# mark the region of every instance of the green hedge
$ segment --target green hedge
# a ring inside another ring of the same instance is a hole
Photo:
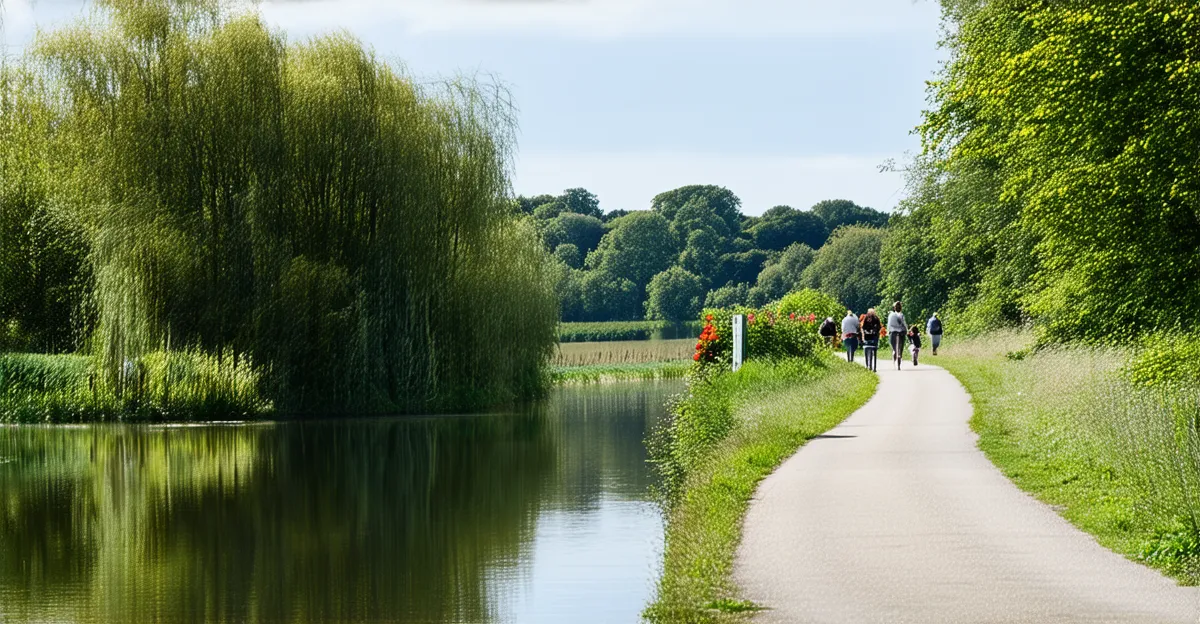
[[[665,321],[619,321],[617,322],[585,322],[563,323],[559,325],[559,342],[593,342],[639,340],[646,340],[654,338],[679,338],[693,336],[700,332],[703,322],[690,322],[679,324],[672,324]]]

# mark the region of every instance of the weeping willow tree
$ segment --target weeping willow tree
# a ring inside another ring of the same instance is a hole
[[[512,218],[507,199],[514,123],[511,104],[500,87],[462,80],[425,88],[376,58],[348,35],[335,35],[295,44],[267,28],[252,10],[233,9],[218,0],[101,0],[92,16],[77,25],[39,36],[20,70],[22,97],[50,116],[44,133],[48,205],[62,205],[86,243],[90,339],[108,385],[122,392],[129,363],[153,352],[196,348],[237,365],[248,359],[262,372],[262,389],[282,411],[405,411],[466,408],[528,396],[542,387],[542,368],[555,340],[557,310],[544,253],[529,226]]]

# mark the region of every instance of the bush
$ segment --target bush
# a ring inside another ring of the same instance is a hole
[[[746,359],[765,360],[777,360],[785,358],[806,358],[812,356],[820,343],[817,329],[820,319],[812,314],[806,315],[795,313],[782,315],[771,309],[760,309],[744,307],[737,307],[729,309],[709,309],[704,312],[706,329],[697,345],[695,358],[697,371],[707,374],[710,369],[727,370],[731,367],[733,351],[732,328],[732,317],[736,314],[743,314],[747,317],[746,334]]]
[[[848,308],[831,295],[812,289],[804,289],[784,296],[774,307],[777,313],[783,316],[788,316],[792,314],[801,315],[814,314],[820,320],[829,317],[836,320],[842,318]]]
[[[1147,339],[1143,347],[1125,366],[1123,372],[1132,383],[1139,386],[1148,387],[1170,384],[1200,382],[1200,369],[1196,365],[1200,360],[1200,339],[1184,335],[1177,336],[1158,336]]]

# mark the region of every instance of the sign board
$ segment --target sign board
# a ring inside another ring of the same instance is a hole
[[[732,318],[733,354],[732,363],[732,370],[736,372],[741,366],[744,361],[746,354],[746,315],[734,315]]]

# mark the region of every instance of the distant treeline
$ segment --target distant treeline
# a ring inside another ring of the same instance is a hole
[[[531,217],[547,249],[557,258],[556,281],[564,321],[694,320],[702,307],[760,306],[801,288],[818,288],[857,309],[879,303],[879,254],[889,215],[845,200],[825,200],[805,211],[778,205],[756,217],[743,215],[739,198],[727,188],[695,184],[654,196],[650,210],[602,212],[597,196],[579,187],[559,194],[517,198],[514,209]]]
[[[930,88],[932,105],[921,128],[925,151],[911,166],[911,187],[882,250],[883,290],[922,309],[945,309],[961,326],[982,328],[1033,321],[1047,340],[1120,340],[1159,330],[1195,331],[1200,318],[1200,64],[1200,21],[1193,1],[1095,3],[943,0],[949,59]]]
[[[552,267],[531,225],[512,214],[509,178],[514,112],[502,89],[464,81],[422,87],[342,34],[290,44],[252,12],[236,12],[216,0],[103,0],[84,22],[38,35],[24,57],[6,64],[0,77],[0,350],[89,353],[98,364],[84,390],[128,399],[149,379],[165,378],[161,398],[174,401],[170,371],[145,371],[152,354],[170,351],[213,354],[206,367],[253,365],[261,376],[260,390],[281,411],[400,411],[463,408],[531,395],[542,386],[559,316]]]

